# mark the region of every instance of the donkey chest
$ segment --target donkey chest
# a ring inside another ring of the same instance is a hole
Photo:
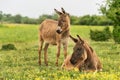
[[[68,38],[62,38],[59,40],[55,39],[51,39],[50,41],[50,39],[46,39],[45,42],[50,44],[53,45],[57,45],[57,43],[61,43],[62,44],[68,43]],[[59,42],[59,41],[60,41],[61,42]]]
[[[68,38],[67,37],[62,39],[61,38],[61,43],[63,43],[63,44],[68,42]]]

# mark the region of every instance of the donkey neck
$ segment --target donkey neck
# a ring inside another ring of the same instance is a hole
[[[70,21],[68,21],[68,24],[66,26],[67,29],[66,30],[62,32],[61,36],[62,38],[69,37],[70,31]]]
[[[65,30],[61,35],[62,39],[63,38],[69,37],[69,33],[70,35],[69,29]]]
[[[87,54],[87,59],[85,60],[86,64],[88,62],[93,63],[93,62],[95,58],[94,57],[94,53],[92,48],[86,43],[84,46],[86,50]]]

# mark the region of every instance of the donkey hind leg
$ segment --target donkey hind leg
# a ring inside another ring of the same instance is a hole
[[[99,71],[98,70],[96,65],[95,68],[93,70],[93,74],[95,74]]]
[[[94,71],[94,75],[98,70],[97,69],[97,64],[96,64],[92,67],[91,71],[92,70],[93,73]]]
[[[49,44],[50,43],[45,43],[44,52],[44,62],[46,65],[47,67],[48,65],[48,58],[47,51]]]
[[[56,57],[57,55],[56,62],[56,66],[58,66],[58,61],[60,54],[61,43],[58,43],[57,46],[58,50],[57,48],[57,54]]]
[[[64,54],[64,58],[66,58],[67,54],[67,43],[63,43]]]
[[[39,45],[38,53],[39,55],[39,59],[38,62],[40,66],[41,64],[41,53],[44,41],[41,39],[40,38]]]

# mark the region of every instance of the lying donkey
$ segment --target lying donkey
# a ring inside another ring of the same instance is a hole
[[[88,43],[81,39],[79,35],[77,35],[78,39],[74,38],[71,36],[70,37],[76,44],[73,49],[73,53],[70,58],[66,58],[66,59],[63,64],[62,67],[65,67],[63,68],[70,70],[68,69],[73,69],[73,67],[77,67],[81,72],[81,70],[88,71],[101,71],[102,69],[102,65],[95,52],[88,44]],[[70,68],[69,66],[70,64]]]

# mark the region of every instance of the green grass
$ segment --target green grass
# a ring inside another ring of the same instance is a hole
[[[71,35],[75,37],[77,33],[78,34],[83,38],[90,43],[90,44],[94,49],[99,57],[103,65],[103,71],[95,74],[93,73],[86,73],[73,70],[71,71],[62,70],[60,67],[62,63],[64,58],[62,48],[61,51],[61,55],[59,61],[59,66],[57,67],[55,66],[56,54],[56,47],[50,45],[49,49],[48,50],[48,54],[49,66],[45,66],[42,54],[42,64],[40,67],[38,64],[38,26],[40,25],[36,25],[16,24],[4,24],[8,27],[1,27],[0,30],[0,49],[1,49],[2,45],[7,44],[9,43],[14,44],[17,49],[17,50],[0,50],[0,76],[0,80],[4,79],[7,80],[120,80],[120,50],[120,45],[118,44],[114,44],[114,43],[112,39],[106,42],[97,42],[90,40],[89,35],[89,30],[92,29],[96,29],[100,30],[104,28],[103,26],[77,26],[75,25],[71,26],[71,31],[70,29]],[[69,39],[68,54],[70,54],[72,53],[72,49],[74,45],[74,43],[70,40]],[[112,26],[111,29],[112,31]]]

